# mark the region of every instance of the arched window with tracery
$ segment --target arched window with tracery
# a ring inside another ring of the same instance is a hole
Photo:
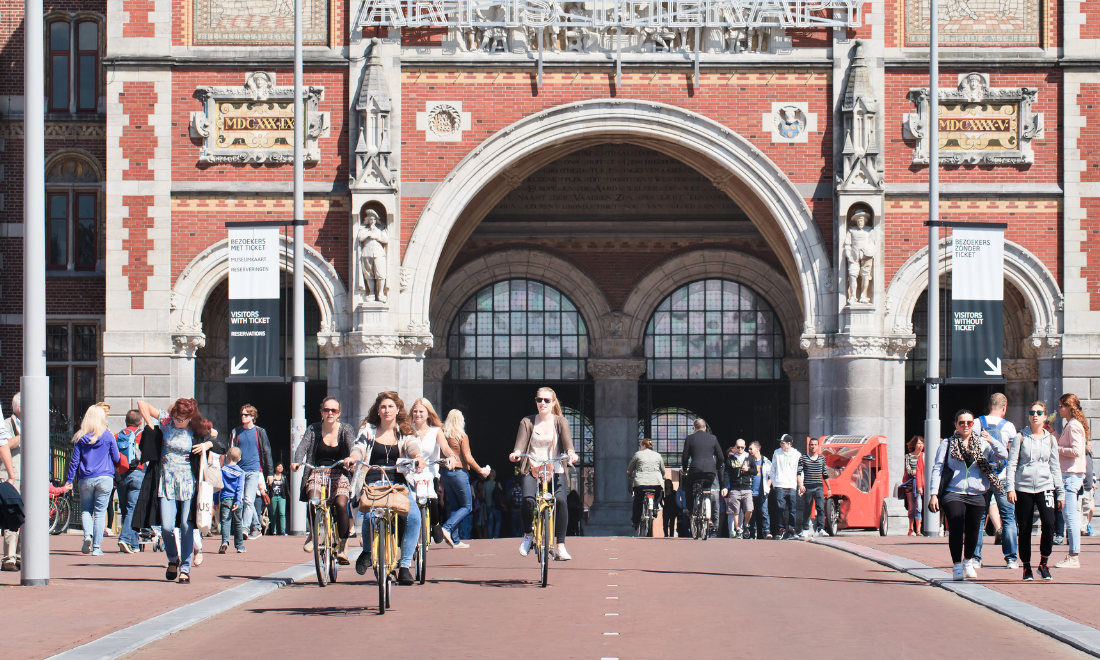
[[[694,431],[693,425],[700,416],[687,409],[679,407],[664,407],[653,410],[650,416],[649,425],[651,432],[650,437],[653,441],[655,450],[663,456],[666,467],[679,467],[684,444],[684,439]],[[645,438],[645,420],[639,420],[639,440]],[[711,429],[708,424],[707,431]]]

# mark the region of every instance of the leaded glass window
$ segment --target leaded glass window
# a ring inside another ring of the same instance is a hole
[[[594,491],[594,456],[593,449],[594,427],[591,418],[581,415],[580,411],[563,405],[562,414],[568,422],[574,447],[579,459],[575,467],[579,474],[579,481],[584,487],[579,491],[584,495],[586,503],[591,501]]]
[[[772,380],[781,378],[781,363],[784,353],[784,336],[776,315],[766,300],[749,287],[730,280],[708,279],[691,283],[675,291],[660,304],[649,321],[644,338],[648,378],[656,380],[721,380],[725,379]]]
[[[653,441],[655,450],[661,454],[667,467],[674,468],[679,467],[685,438],[694,432],[693,427],[698,415],[687,409],[675,407],[666,407],[654,410],[650,417],[650,437]],[[644,420],[639,420],[639,440],[646,438]],[[709,424],[706,430],[710,432]]]
[[[465,302],[453,323],[448,340],[448,356],[452,359],[451,377],[460,380],[531,380],[544,381],[585,379],[588,353],[588,339],[585,321],[573,303],[557,289],[536,281],[519,279],[499,282],[483,288]]]

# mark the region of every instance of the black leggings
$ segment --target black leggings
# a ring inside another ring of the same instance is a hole
[[[538,492],[538,482],[532,475],[523,475],[520,477],[523,496],[523,504],[521,514],[526,534],[531,534],[533,530],[535,503]],[[568,509],[565,489],[562,483],[562,475],[555,473],[553,485],[557,502],[555,521],[555,534],[557,543],[564,543],[568,522]]]
[[[348,539],[350,532],[350,519],[348,507],[349,497],[341,495],[330,498],[330,506],[336,518],[337,529],[340,539]],[[318,490],[307,491],[307,497],[310,499],[320,494]]]
[[[949,535],[949,547],[953,564],[961,563],[964,557],[969,560],[974,557],[975,550],[979,536],[982,532],[981,525],[985,512],[985,507],[971,505],[955,500],[951,500],[942,504],[943,512],[947,520]]]
[[[1031,538],[1034,520],[1034,509],[1038,506],[1041,525],[1040,550],[1041,563],[1046,563],[1047,558],[1052,554],[1055,516],[1055,509],[1047,505],[1045,492],[1033,493],[1016,491],[1017,500],[1015,508],[1019,542],[1018,554],[1025,567],[1030,568],[1032,549]]]

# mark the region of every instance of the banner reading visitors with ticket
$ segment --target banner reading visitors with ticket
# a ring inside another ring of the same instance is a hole
[[[254,378],[279,377],[280,297],[279,230],[277,226],[249,227],[229,226],[229,336],[230,376]]]
[[[987,227],[955,227],[953,231],[952,308],[949,320],[952,334],[951,357],[951,379],[1001,379],[1003,351],[1003,283],[1004,229],[999,226]]]

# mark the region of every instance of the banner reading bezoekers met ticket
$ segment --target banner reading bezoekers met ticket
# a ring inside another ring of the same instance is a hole
[[[231,377],[263,378],[280,377],[279,345],[280,325],[279,310],[280,296],[279,227],[229,227],[229,349]]]

